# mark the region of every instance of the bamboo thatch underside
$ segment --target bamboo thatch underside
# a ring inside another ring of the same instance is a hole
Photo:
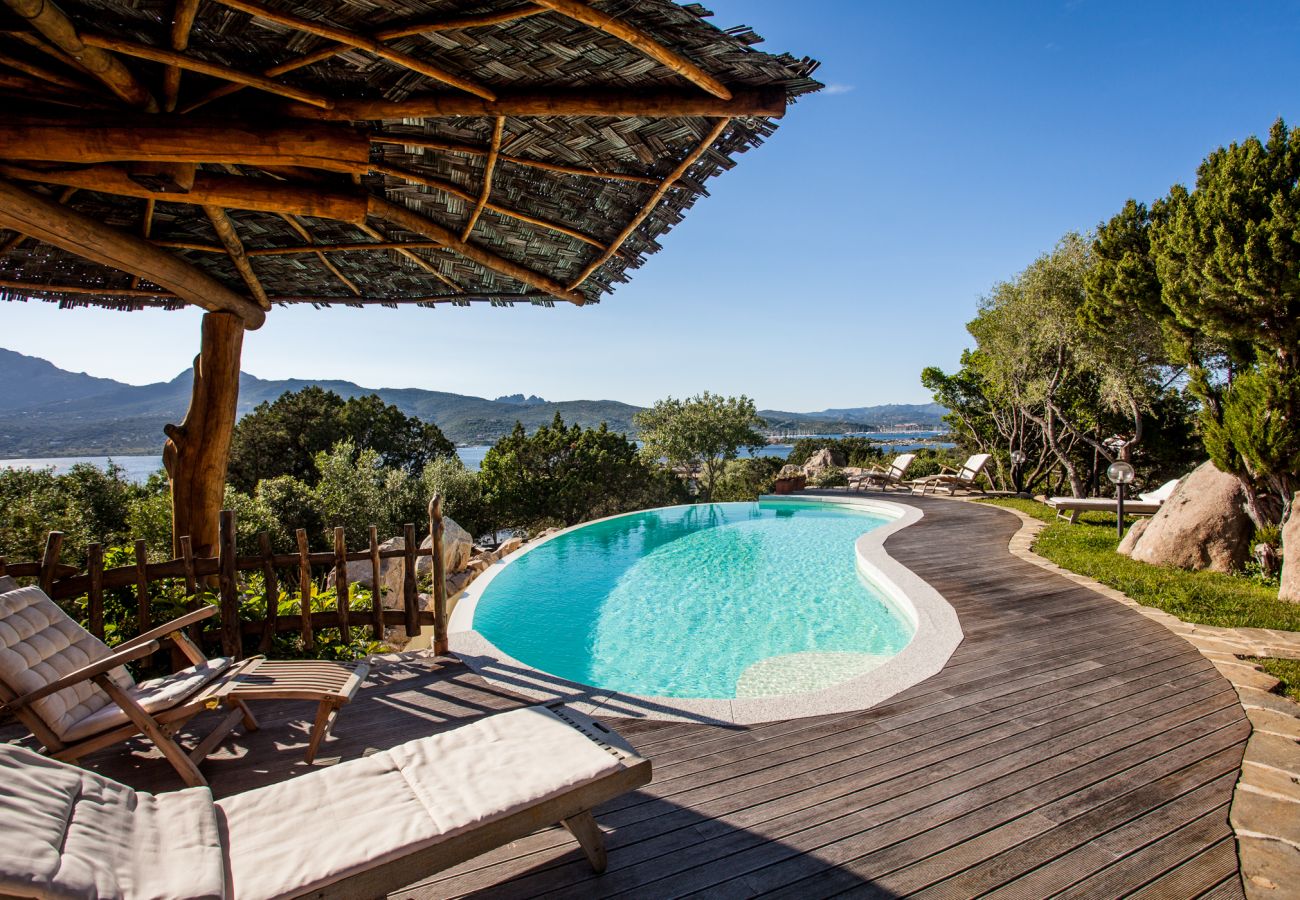
[[[814,61],[756,51],[752,31],[715,29],[702,6],[661,0],[388,0],[380,5],[330,0],[2,0],[0,15],[0,182],[43,199],[46,208],[101,228],[90,238],[122,243],[120,253],[88,258],[63,227],[25,235],[18,217],[1,215],[0,299],[39,299],[75,306],[178,308],[214,283],[239,296],[250,328],[270,305],[595,302],[646,260],[717,176],[773,132],[787,102],[816,89]],[[148,279],[167,268],[168,288]]]

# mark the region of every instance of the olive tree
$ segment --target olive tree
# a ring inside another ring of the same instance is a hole
[[[747,397],[724,397],[706,391],[699,396],[680,400],[670,397],[657,402],[649,409],[638,412],[634,417],[646,454],[667,460],[670,465],[690,467],[699,471],[699,492],[701,500],[708,502],[727,461],[736,459],[742,448],[756,449],[766,442],[757,429],[767,424],[757,413],[754,402]]]

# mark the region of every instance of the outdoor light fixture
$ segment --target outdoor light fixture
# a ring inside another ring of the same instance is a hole
[[[1122,541],[1124,529],[1124,509],[1125,487],[1134,481],[1135,471],[1131,464],[1123,460],[1118,460],[1110,465],[1106,472],[1108,478],[1117,488],[1117,535]]]
[[[1010,452],[1010,459],[1012,466],[1012,474],[1013,484],[1018,494],[1023,492],[1021,468],[1028,458],[1023,451],[1017,449]]]

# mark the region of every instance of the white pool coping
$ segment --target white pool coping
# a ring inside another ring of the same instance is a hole
[[[564,700],[584,713],[664,720],[738,725],[855,711],[868,708],[940,672],[964,637],[955,610],[935,589],[885,552],[884,544],[889,536],[923,518],[921,509],[866,496],[811,496],[763,495],[758,502],[844,505],[885,516],[893,520],[858,537],[855,546],[858,570],[880,590],[893,607],[916,626],[913,638],[903,650],[875,669],[822,689],[757,698],[681,698],[646,696],[611,691],[554,676],[510,657],[473,628],[474,613],[481,596],[496,576],[514,560],[561,535],[593,523],[585,522],[528,544],[489,567],[455,598],[449,625],[450,649],[473,670],[493,685],[538,701]],[[607,518],[638,514],[644,510]]]

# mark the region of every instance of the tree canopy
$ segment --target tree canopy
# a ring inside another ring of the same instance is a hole
[[[698,468],[700,499],[707,502],[711,499],[714,486],[727,461],[736,459],[742,448],[758,448],[765,443],[764,436],[756,430],[767,424],[757,414],[754,402],[747,397],[724,397],[707,392],[682,401],[671,397],[657,402],[651,408],[637,413],[634,418],[646,453],[666,460],[671,465]]]
[[[643,456],[634,442],[604,426],[587,430],[576,424],[568,427],[557,412],[553,422],[529,435],[519,422],[511,434],[497,442],[485,456],[478,477],[481,491],[499,526],[532,530],[552,525],[573,525],[589,519],[680,500],[679,483]]]
[[[351,443],[355,460],[362,451],[372,450],[384,467],[399,468],[415,476],[434,458],[455,456],[455,447],[434,424],[411,417],[374,395],[344,399],[334,392],[312,385],[298,392],[286,392],[274,401],[264,403],[240,420],[235,429],[231,449],[228,482],[240,491],[250,492],[262,480],[288,475],[312,486],[321,478],[316,462],[319,454],[332,450],[341,440]]]

